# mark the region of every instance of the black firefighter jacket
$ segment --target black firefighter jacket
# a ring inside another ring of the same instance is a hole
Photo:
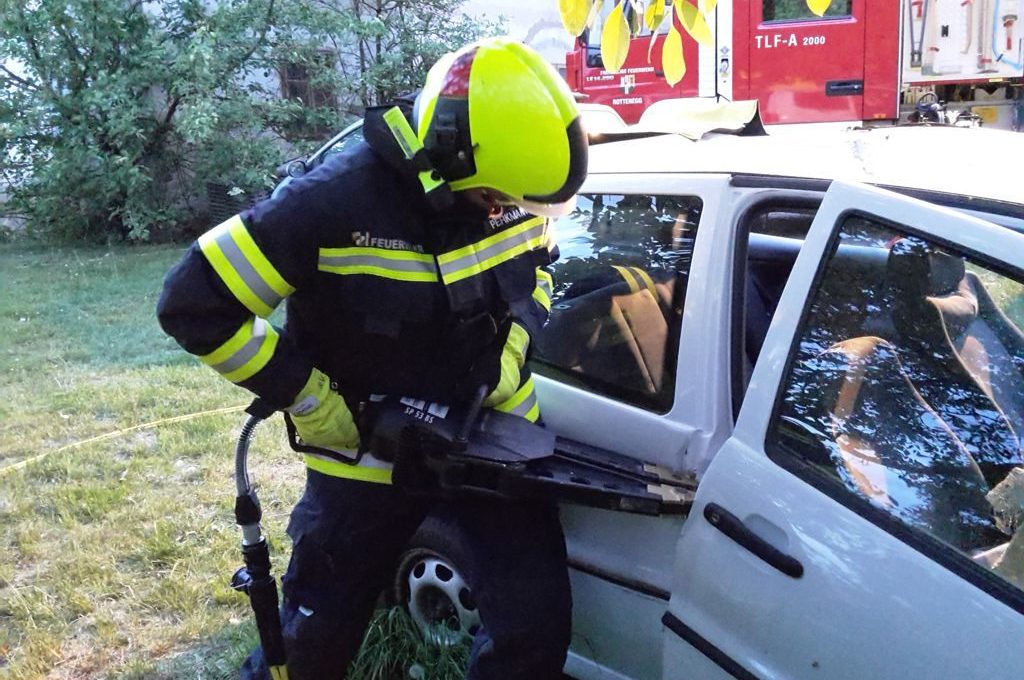
[[[373,394],[403,395],[431,401],[450,402],[466,391],[467,376],[496,375],[501,352],[516,324],[533,338],[545,322],[550,303],[552,277],[541,268],[552,262],[554,250],[545,220],[513,207],[495,220],[457,197],[454,206],[433,211],[414,175],[392,165],[365,142],[331,158],[287,186],[278,197],[262,202],[202,235],[167,276],[157,310],[162,328],[190,352],[231,381],[249,389],[280,410],[290,406],[315,366],[333,379],[351,407]],[[532,380],[524,367],[515,397],[496,408],[536,421],[538,414]],[[287,298],[285,327],[277,329],[266,318]]]

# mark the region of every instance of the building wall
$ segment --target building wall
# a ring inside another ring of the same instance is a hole
[[[558,68],[564,68],[566,52],[571,49],[573,42],[562,26],[558,12],[558,0],[468,0],[464,8],[467,14],[474,16],[486,16],[491,19],[504,16],[510,36],[531,46]]]

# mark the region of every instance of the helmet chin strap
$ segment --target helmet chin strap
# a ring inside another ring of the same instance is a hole
[[[473,188],[460,191],[467,201],[476,207],[487,211],[488,218],[493,219],[497,219],[501,217],[509,206],[501,202],[490,189],[483,188]]]

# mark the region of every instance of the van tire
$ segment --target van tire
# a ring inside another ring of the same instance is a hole
[[[471,640],[481,625],[479,612],[473,595],[472,580],[468,574],[472,563],[470,541],[454,519],[431,514],[423,522],[400,557],[390,593],[394,603],[405,608],[425,639],[441,646],[448,646]]]

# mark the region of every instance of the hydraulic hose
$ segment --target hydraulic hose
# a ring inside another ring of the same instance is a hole
[[[242,532],[241,549],[245,565],[234,573],[231,580],[232,588],[247,595],[255,618],[264,657],[274,680],[287,680],[286,652],[283,641],[279,611],[279,600],[276,580],[272,574],[268,543],[262,532],[260,525],[262,513],[258,497],[250,482],[247,466],[249,449],[257,425],[273,412],[258,399],[247,409],[249,416],[243,425],[235,447],[235,480],[236,486],[235,519]]]
[[[236,496],[246,496],[251,488],[247,467],[248,453],[255,430],[263,418],[255,415],[250,415],[243,425],[236,444],[235,453],[235,470]]]

